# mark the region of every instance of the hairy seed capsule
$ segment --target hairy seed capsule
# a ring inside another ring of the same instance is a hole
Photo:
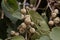
[[[30,32],[33,33],[35,33],[35,29],[34,28],[30,28]]]
[[[21,8],[21,13],[26,14],[26,9],[24,7],[22,10]]]
[[[27,26],[24,22],[23,24],[22,22],[21,27],[25,29]]]
[[[60,10],[56,9],[55,8],[54,13],[58,14],[60,12],[58,11]]]
[[[11,31],[11,35],[15,35],[15,31]]]
[[[47,23],[51,26],[55,25],[54,24],[54,20],[53,22],[52,20]]]
[[[53,13],[51,14],[52,18],[54,18],[58,15],[55,13]]]
[[[54,20],[54,24],[55,22],[56,24],[60,22],[59,16],[58,18],[57,16]]]

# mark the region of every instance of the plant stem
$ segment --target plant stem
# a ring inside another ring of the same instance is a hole
[[[26,40],[27,40],[27,34],[26,32],[25,39]]]
[[[48,6],[50,9],[52,13],[53,11],[53,10],[48,2]]]
[[[25,8],[25,6],[26,0],[24,0],[23,4],[23,8]]]
[[[4,12],[2,10],[1,19],[5,18],[4,17]]]
[[[42,0],[39,0],[37,5],[35,9],[36,11],[39,6],[41,1]]]

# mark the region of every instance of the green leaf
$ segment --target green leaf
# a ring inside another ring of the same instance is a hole
[[[0,40],[2,40],[1,38]]]
[[[41,39],[35,39],[38,40],[52,40],[47,36],[43,36],[41,37],[39,38]]]
[[[51,39],[54,40],[60,40],[60,27],[57,27],[53,28],[51,33],[50,34]]]
[[[16,0],[7,0],[8,5],[13,9],[16,10],[18,9],[18,5]]]
[[[12,39],[10,40],[25,40],[23,36],[16,36],[12,37]]]
[[[48,19],[45,12],[41,14],[43,15],[42,16],[45,21],[48,22]]]
[[[39,32],[41,30],[45,31],[49,31],[50,30],[48,25],[44,19],[39,15],[39,13],[32,10],[30,10],[29,13],[31,16],[32,21],[34,22],[37,28],[38,30],[39,28]]]
[[[31,40],[39,39],[41,35],[38,33],[34,33],[31,38]]]
[[[38,34],[34,34],[31,39],[33,40],[37,39],[41,36],[44,35],[48,35],[49,33],[49,29],[50,31],[49,27],[44,19],[40,16],[38,12],[31,10],[29,10],[28,14],[30,14],[31,18],[31,19],[35,24],[34,28],[35,27],[36,28],[36,32],[40,33],[39,34],[39,37]],[[40,36],[40,34],[41,34],[41,35]]]
[[[21,19],[21,13],[20,13],[20,9],[18,5],[16,0],[9,0],[9,1],[8,0],[5,1],[5,0],[2,0],[1,6],[2,6],[2,9],[4,10],[5,13],[5,16],[7,16],[14,24],[18,19]],[[8,2],[7,2],[8,1]]]

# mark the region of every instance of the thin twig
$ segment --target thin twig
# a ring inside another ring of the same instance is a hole
[[[26,0],[24,0],[23,4],[23,8],[25,8],[25,6]]]
[[[53,11],[53,10],[48,2],[48,6],[50,9],[52,13]]]
[[[39,6],[41,1],[42,0],[39,0],[37,5],[35,9],[36,11]]]
[[[4,12],[2,10],[1,19],[5,18],[4,17]]]
[[[25,39],[26,40],[27,40],[27,34],[26,32]]]

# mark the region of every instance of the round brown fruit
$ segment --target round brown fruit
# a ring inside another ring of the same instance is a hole
[[[55,8],[54,13],[58,14],[60,12],[58,11],[60,10],[56,9]]]
[[[21,27],[25,29],[27,26],[24,22],[23,24],[22,22]]]
[[[19,33],[17,32],[16,31],[15,36],[19,36]]]
[[[11,31],[11,35],[15,35],[15,31]]]
[[[60,22],[60,18],[58,17],[57,16],[54,20],[54,24],[55,22],[56,24]]]
[[[30,7],[33,8],[33,4],[30,4]]]
[[[34,28],[30,28],[30,32],[33,33],[35,33],[35,29]]]
[[[20,27],[19,31],[22,35],[25,31],[25,29],[21,28]]]
[[[26,14],[26,9],[24,7],[22,10],[21,8],[21,13]]]
[[[26,9],[30,9],[27,5],[26,8]]]
[[[54,21],[51,20],[47,23],[51,26],[55,25],[54,24]]]
[[[24,22],[28,25],[31,23],[31,19],[30,18],[26,18]]]
[[[52,13],[51,16],[53,18],[54,18],[58,15],[56,13]]]

